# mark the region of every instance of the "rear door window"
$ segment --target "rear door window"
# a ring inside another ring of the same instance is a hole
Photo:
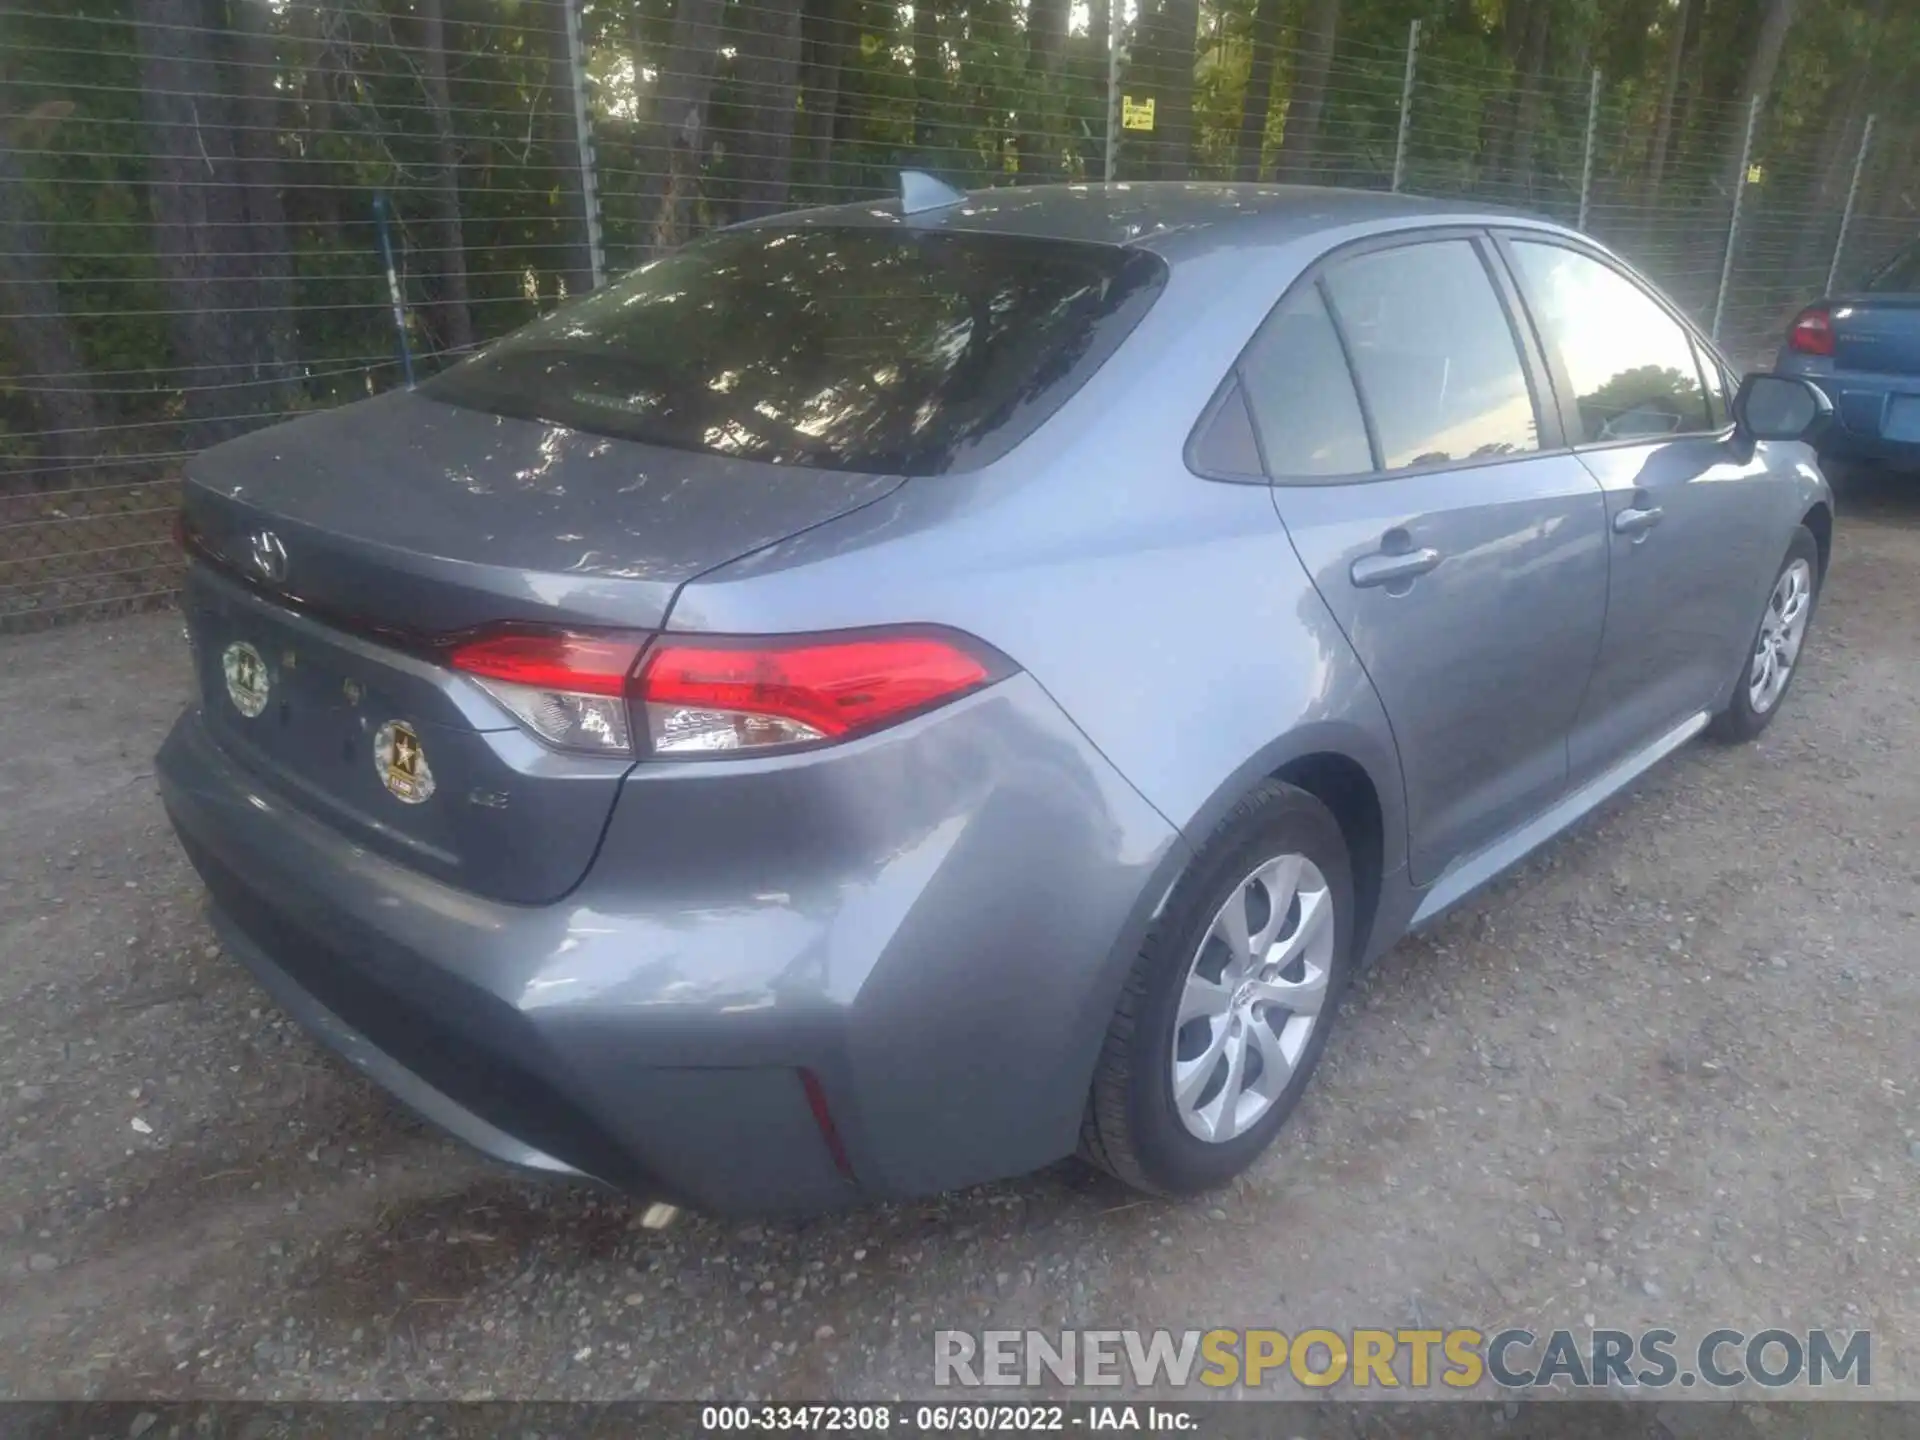
[[[422,388],[441,401],[651,444],[788,465],[916,476],[975,467],[1000,456],[1052,414],[1119,345],[1162,288],[1165,263],[1145,250],[1023,236],[874,227],[771,226],[724,232],[705,238],[516,333]]]
[[[1268,318],[1239,362],[1241,379],[1269,473],[1276,477],[1312,478],[1368,473],[1374,466],[1366,425],[1342,348],[1318,286],[1307,285],[1287,296]]]
[[[1537,414],[1508,315],[1472,241],[1456,239],[1421,242],[1357,256],[1334,265],[1324,278],[1335,319],[1345,338],[1386,469],[1471,461],[1536,451],[1539,447]]]
[[[1637,283],[1599,260],[1560,245],[1516,239],[1511,245],[1523,294],[1546,345],[1557,352],[1575,398],[1582,429],[1576,442],[1595,443],[1656,439],[1714,429],[1689,333]]]

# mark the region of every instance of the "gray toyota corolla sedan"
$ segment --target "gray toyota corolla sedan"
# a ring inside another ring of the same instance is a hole
[[[294,1016],[405,1102],[495,1156],[717,1211],[801,1210],[934,1191],[1083,1156],[1149,1191],[1190,1193],[1234,1176],[1271,1144],[1316,1064],[1352,973],[1703,731],[1746,740],[1772,720],[1795,672],[1830,551],[1831,499],[1808,446],[1826,403],[1802,381],[1758,375],[1736,389],[1723,359],[1661,296],[1601,246],[1550,222],[1383,194],[1224,185],[1066,186],[927,196],[790,215],[714,234],[513,335],[424,385],[230,442],[190,466],[182,523],[199,694],[160,754],[162,794],[228,947]]]

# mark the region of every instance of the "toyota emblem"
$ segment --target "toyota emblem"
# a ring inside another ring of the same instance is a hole
[[[285,580],[288,568],[287,552],[282,542],[274,532],[263,529],[252,534],[250,538],[250,559],[253,569],[260,578],[271,583],[279,583]]]

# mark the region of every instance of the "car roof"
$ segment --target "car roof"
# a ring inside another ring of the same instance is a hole
[[[958,203],[903,216],[899,197],[784,214],[754,223],[907,226],[1053,238],[1151,248],[1172,260],[1231,235],[1237,243],[1279,243],[1321,231],[1375,223],[1384,231],[1410,224],[1540,222],[1540,218],[1500,207],[1374,191],[1330,187],[1212,182],[1161,181],[1009,186],[967,192]]]

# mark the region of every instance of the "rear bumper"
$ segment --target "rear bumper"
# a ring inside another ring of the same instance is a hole
[[[289,806],[217,742],[196,709],[182,716],[158,757],[162,797],[233,952],[301,1023],[409,1106],[489,1154],[524,1167],[587,1175],[637,1193],[730,1214],[816,1210],[878,1197],[920,1194],[1036,1168],[1073,1151],[1093,1059],[1154,902],[1185,858],[1177,836],[1024,675],[943,710],[846,747],[773,760],[639,768],[622,789],[598,857],[574,893],[542,907],[491,902],[397,865]],[[814,1112],[824,1096],[833,1141]]]
[[[1891,440],[1878,436],[1864,436],[1833,426],[1816,441],[1816,450],[1824,458],[1841,460],[1882,461],[1897,465],[1920,465],[1920,442]]]
[[[1782,351],[1776,367],[1783,373],[1797,374],[1822,390],[1834,406],[1834,421],[1816,442],[1819,453],[1826,457],[1920,463],[1920,429],[1890,425],[1894,401],[1909,401],[1920,410],[1920,375],[1910,375],[1833,370],[1831,361],[1803,356],[1791,351]]]
[[[277,1003],[310,1033],[416,1113],[494,1159],[518,1168],[576,1177],[583,1176],[573,1165],[520,1140],[434,1087],[322,1004],[291,974],[277,965],[224,911],[214,909],[213,924],[228,954],[238,959]]]

